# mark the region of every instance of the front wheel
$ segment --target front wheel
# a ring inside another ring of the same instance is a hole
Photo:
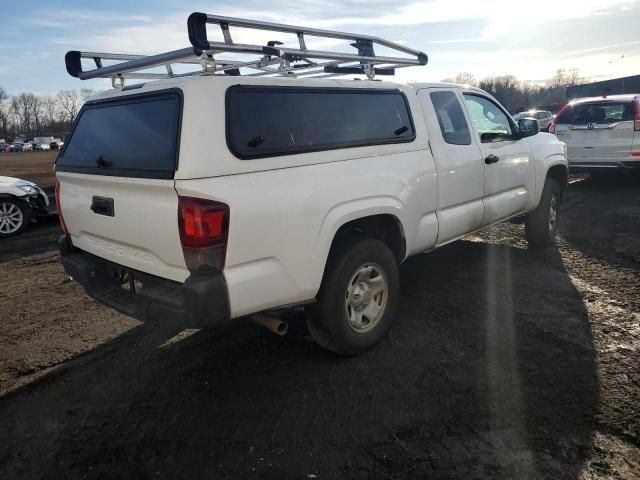
[[[0,199],[0,238],[7,237],[19,234],[27,227],[28,223],[27,211],[20,201],[10,198]]]
[[[547,177],[543,190],[539,204],[537,208],[526,216],[525,225],[525,230],[526,238],[530,246],[535,247],[546,247],[555,244],[555,238],[557,233],[560,210],[561,195],[561,191],[557,181]]]
[[[315,341],[323,347],[343,355],[355,355],[371,348],[385,337],[391,325],[397,304],[399,285],[399,277],[397,261],[389,248],[379,240],[367,238],[353,240],[336,250],[328,262],[316,303],[306,308],[307,325]]]

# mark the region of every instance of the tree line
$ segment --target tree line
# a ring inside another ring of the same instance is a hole
[[[39,136],[51,136],[62,139],[69,131],[73,121],[84,101],[96,92],[87,87],[80,90],[60,90],[54,95],[39,95],[24,92],[10,97],[0,86],[0,138],[11,140],[18,138],[26,140]],[[511,75],[486,77],[478,80],[470,73],[460,73],[443,81],[472,85],[478,87],[494,96],[513,114],[530,108],[560,106],[566,103],[566,87],[584,83],[586,80],[580,76],[577,70],[559,69],[552,79],[542,84],[522,81]]]
[[[9,141],[18,139],[28,140],[38,136],[52,136],[56,138],[63,138],[69,131],[74,119],[83,103],[87,98],[95,93],[94,89],[86,88],[79,90],[60,90],[54,95],[40,95],[24,92],[10,97],[4,88],[0,87],[0,137]]]
[[[471,85],[486,91],[497,99],[512,114],[533,108],[540,107],[554,110],[567,103],[566,88],[570,86],[586,83],[587,79],[581,77],[577,69],[558,69],[552,79],[542,83],[537,83],[519,80],[515,77],[510,75],[488,77],[477,80],[472,74],[464,72],[458,74],[454,77],[445,79],[442,81]]]

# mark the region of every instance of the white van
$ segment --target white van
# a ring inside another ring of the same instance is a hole
[[[243,76],[213,73],[222,68],[110,90],[93,97],[84,106],[56,164],[58,206],[64,234],[59,243],[65,269],[94,299],[142,320],[172,318],[202,325],[294,305],[305,305],[310,332],[322,346],[343,354],[357,354],[382,340],[391,325],[398,300],[400,263],[412,255],[432,250],[492,224],[525,214],[526,234],[531,246],[552,246],[557,229],[560,203],[568,180],[564,145],[553,135],[538,132],[538,121],[523,118],[518,124],[494,98],[477,88],[452,84],[403,84],[383,81],[301,77],[291,62],[273,75]],[[117,66],[123,74],[134,71],[139,58]],[[68,70],[81,77],[76,54]],[[314,63],[319,55],[338,57],[345,54],[313,51]],[[207,16],[228,26],[240,20]],[[224,44],[211,44],[210,51],[222,51]]]

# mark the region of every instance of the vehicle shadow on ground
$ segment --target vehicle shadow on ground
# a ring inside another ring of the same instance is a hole
[[[398,317],[389,339],[367,354],[354,358],[339,358],[313,345],[302,323],[294,324],[288,337],[277,337],[245,320],[227,322],[176,341],[169,341],[181,328],[174,325],[143,325],[72,361],[65,367],[0,399],[0,478],[259,478],[263,479],[324,478],[578,478],[591,444],[595,414],[599,402],[594,351],[587,314],[557,252],[526,250],[500,245],[464,241],[409,260],[401,268],[402,294]]]
[[[571,184],[565,199],[560,227],[560,232],[569,245],[587,255],[613,266],[637,267],[640,262],[640,175],[626,172],[605,172],[596,174],[591,174],[584,180]]]

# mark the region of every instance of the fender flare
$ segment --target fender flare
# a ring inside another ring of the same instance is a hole
[[[535,197],[535,205],[537,206],[540,200],[546,179],[551,168],[559,165],[565,168],[568,180],[569,169],[566,157],[562,154],[558,153],[554,153],[547,156],[542,163],[543,168],[539,175],[537,175]],[[564,190],[567,185],[561,186]]]
[[[336,205],[327,211],[320,226],[313,249],[312,257],[318,268],[315,274],[317,285],[320,285],[334,238],[340,228],[351,221],[376,215],[390,215],[397,220],[407,243],[413,238],[407,230],[408,224],[405,217],[405,208],[400,200],[392,196],[377,196],[351,200]],[[410,251],[410,245],[406,245],[406,252]]]

